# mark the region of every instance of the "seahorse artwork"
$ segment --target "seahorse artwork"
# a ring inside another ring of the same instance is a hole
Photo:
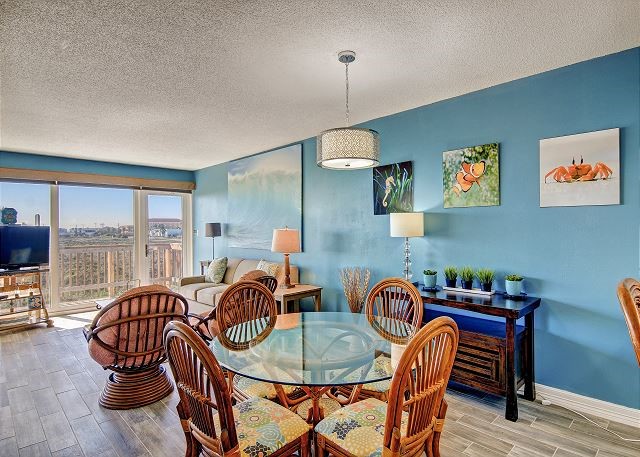
[[[395,180],[394,180],[393,176],[389,176],[385,181],[385,194],[383,199],[382,204],[385,208],[388,206],[387,198],[391,192],[392,188],[395,184]]]
[[[476,163],[469,163],[464,160],[461,164],[461,169],[455,175],[456,182],[451,189],[459,196],[461,191],[467,193],[471,188],[475,182],[480,187],[480,180],[484,174],[486,169],[486,163],[484,160]]]

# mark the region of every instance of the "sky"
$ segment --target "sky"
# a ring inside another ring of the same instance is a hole
[[[64,228],[83,227],[99,227],[101,223],[106,226],[133,225],[133,190],[93,187],[65,186],[60,185],[59,189],[60,207],[60,226]],[[34,224],[35,214],[41,214],[41,225],[50,225],[49,193],[49,184],[12,183],[0,182],[0,207],[14,207],[18,212],[18,223]],[[149,199],[149,218],[181,218],[181,198],[176,196],[167,196],[151,195]]]

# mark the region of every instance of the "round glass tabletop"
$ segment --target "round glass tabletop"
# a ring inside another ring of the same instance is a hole
[[[364,384],[391,379],[393,372],[395,354],[400,354],[413,330],[412,326],[403,321],[374,317],[370,319],[361,314],[333,312],[306,312],[280,315],[273,322],[263,319],[232,327],[210,342],[210,348],[220,364],[226,369],[243,376],[272,383],[303,386],[330,386]]]

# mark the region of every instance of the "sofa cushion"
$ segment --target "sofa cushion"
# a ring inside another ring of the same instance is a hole
[[[251,259],[243,259],[238,265],[233,276],[233,283],[237,282],[244,274],[250,271],[257,269],[258,261]]]
[[[228,258],[227,269],[223,278],[222,282],[226,284],[233,284],[234,278],[235,273],[238,266],[244,259],[236,258]]]
[[[186,298],[192,300],[196,300],[197,292],[203,289],[208,288],[217,287],[218,285],[211,283],[206,282],[197,283],[189,284],[180,287],[179,293]]]
[[[263,259],[258,262],[257,269],[265,271],[268,274],[275,277],[278,275],[279,270],[283,269],[279,263],[267,261]]]
[[[213,260],[210,264],[207,270],[205,277],[205,282],[216,284],[221,283],[227,269],[227,265],[228,261],[227,257],[221,257]]]
[[[217,305],[218,300],[220,296],[230,285],[224,284],[219,284],[214,286],[198,290],[196,293],[196,301],[211,306]]]

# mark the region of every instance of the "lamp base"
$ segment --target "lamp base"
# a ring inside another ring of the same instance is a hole
[[[405,236],[404,247],[404,263],[403,278],[407,281],[411,282],[411,277],[412,279],[413,274],[411,270],[411,264],[410,255],[411,257],[409,238]]]
[[[285,252],[284,257],[284,268],[285,276],[284,281],[279,287],[279,288],[284,289],[288,289],[296,287],[290,282],[290,271],[289,254]]]

